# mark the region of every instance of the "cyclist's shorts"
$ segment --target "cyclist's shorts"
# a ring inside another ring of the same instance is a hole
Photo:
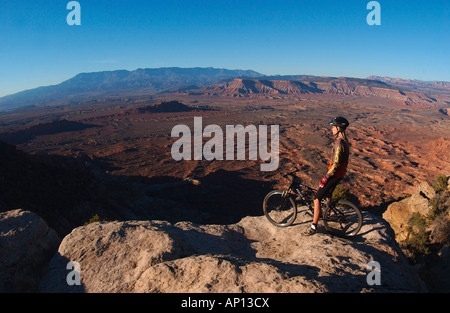
[[[341,178],[335,177],[337,176],[333,176],[329,178],[326,183],[323,187],[319,187],[315,195],[315,199],[318,199],[319,201],[323,198],[329,196],[331,197],[332,193],[339,182],[340,182]]]

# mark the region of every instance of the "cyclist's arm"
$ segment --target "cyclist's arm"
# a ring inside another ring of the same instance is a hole
[[[335,174],[342,162],[342,157],[344,150],[343,144],[341,140],[340,139],[337,143],[336,141],[336,147],[333,158],[330,163],[331,163],[329,168],[325,176],[328,179]]]

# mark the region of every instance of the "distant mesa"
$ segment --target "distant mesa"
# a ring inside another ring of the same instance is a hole
[[[311,94],[323,94],[364,95],[375,95],[376,91],[372,88],[388,89],[398,93],[397,89],[381,82],[362,79],[324,77],[323,77],[302,77],[301,80],[265,79],[235,79],[232,81],[201,88],[198,92],[211,95],[245,96],[252,95],[268,95]]]
[[[138,112],[141,113],[162,113],[181,112],[188,112],[193,110],[193,109],[184,104],[177,101],[165,101],[154,105],[137,108]]]
[[[395,78],[375,76],[371,76],[366,79],[380,81],[392,85],[402,87],[412,90],[423,91],[430,88],[443,90],[448,91],[450,88],[450,82],[440,81],[424,81],[407,79]]]
[[[212,95],[229,95],[233,96],[242,95],[271,95],[294,94],[319,93],[323,92],[314,84],[309,82],[304,82],[292,80],[279,80],[257,79],[234,79],[233,81],[227,82],[221,84],[203,87],[200,91],[201,92]]]
[[[254,78],[250,79],[237,78],[231,81],[203,87],[186,94],[233,97],[258,97],[313,94],[338,95],[364,97],[384,98],[398,101],[407,105],[414,105],[422,103],[433,103],[437,100],[420,92],[414,92],[403,90],[399,87],[390,85],[382,81],[369,79],[365,79],[342,77],[325,77],[299,76],[297,77],[288,77],[289,79],[281,79],[281,77],[267,77],[271,79]]]
[[[127,110],[123,113],[128,114],[136,114],[157,113],[168,113],[183,112],[187,112],[194,111],[195,109],[175,100],[173,101],[165,101],[155,104],[140,107]]]

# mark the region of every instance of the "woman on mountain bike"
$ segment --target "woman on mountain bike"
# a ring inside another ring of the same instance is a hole
[[[319,188],[315,194],[314,203],[314,218],[311,227],[302,234],[304,235],[314,235],[317,231],[317,224],[319,220],[321,210],[320,203],[323,197],[326,196],[328,200],[340,180],[345,176],[349,157],[349,147],[348,140],[345,133],[346,128],[349,126],[349,122],[344,117],[337,117],[332,119],[329,123],[332,127],[332,132],[335,137],[335,142],[332,149],[332,157],[329,164],[327,173],[325,175],[319,182]]]

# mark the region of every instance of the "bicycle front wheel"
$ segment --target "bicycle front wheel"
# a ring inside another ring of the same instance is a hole
[[[323,220],[325,228],[331,233],[338,236],[345,237],[351,237],[356,235],[360,230],[362,226],[363,221],[361,212],[354,204],[349,201],[345,200],[339,200],[336,204],[328,206],[328,208],[324,211]]]
[[[297,214],[297,209],[293,199],[282,190],[274,190],[267,194],[264,200],[263,205],[263,210],[266,217],[271,223],[279,227],[286,227],[292,224],[296,218]]]

